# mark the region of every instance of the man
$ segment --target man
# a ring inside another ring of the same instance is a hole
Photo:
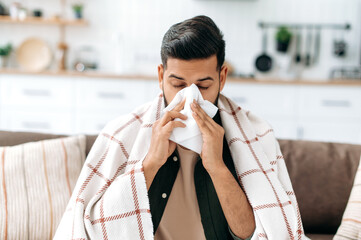
[[[158,73],[159,85],[163,92],[165,104],[171,102],[178,91],[194,83],[198,86],[204,99],[209,101],[216,105],[220,93],[225,85],[227,73],[227,67],[223,66],[225,55],[225,44],[220,31],[210,18],[203,16],[199,16],[174,25],[168,30],[164,37],[161,49],[162,64],[158,66]],[[211,201],[219,201],[230,228],[235,235],[243,239],[251,236],[255,228],[255,223],[252,209],[243,191],[223,160],[223,146],[224,130],[220,125],[207,115],[196,104],[192,108],[194,112],[194,116],[202,134],[204,144],[202,148],[201,161],[204,168],[211,179],[210,184],[213,183],[217,194]],[[154,126],[150,148],[147,157],[143,163],[148,189],[151,185],[150,200],[150,205],[153,217],[154,229],[156,233],[158,222],[168,224],[164,221],[160,221],[163,209],[167,209],[169,203],[160,200],[162,189],[172,189],[169,200],[180,202],[180,196],[173,197],[173,191],[172,186],[177,175],[178,166],[173,169],[169,166],[164,165],[176,148],[176,144],[168,139],[174,127],[184,127],[184,123],[173,120],[177,118],[185,119],[187,117],[179,112],[184,107],[184,102],[175,109],[166,113]],[[203,231],[200,220],[197,225],[192,222],[186,214],[177,214],[183,219],[177,219],[177,224],[178,231],[173,233],[161,228],[164,233],[156,234],[156,238],[163,239],[167,236],[171,239],[189,239],[204,239]],[[187,214],[199,220],[199,213],[192,215],[191,209],[198,209],[197,199],[193,197],[193,201],[183,206],[183,211],[188,210]],[[175,187],[182,188],[184,184],[192,184],[188,192],[180,192],[188,197],[196,194],[193,181],[186,180]],[[159,180],[157,185],[151,186],[153,180],[157,172],[160,179],[170,179],[174,181],[163,181]],[[223,214],[214,217],[225,227]],[[211,226],[204,226],[208,231],[206,235],[212,236],[211,230],[207,229]],[[201,168],[197,168],[195,179],[200,174]],[[175,217],[175,213],[169,212],[168,215]],[[193,178],[193,168],[191,174],[185,174]],[[164,171],[158,172],[163,165]],[[180,156],[181,163],[184,156]],[[205,204],[201,202],[199,208]],[[223,239],[230,239],[227,235]],[[222,234],[226,234],[223,228]],[[178,175],[178,180],[182,181]]]
[[[220,93],[226,84],[227,67],[223,65],[225,54],[225,43],[221,32],[212,20],[205,16],[198,16],[173,25],[164,36],[161,50],[162,64],[158,66],[159,85],[162,91],[156,99],[137,108],[132,113],[113,120],[100,133],[87,158],[54,239],[235,239],[309,239],[304,236],[302,223],[296,199],[279,146],[268,123],[245,110]],[[201,131],[202,147],[200,155],[170,140],[171,132],[187,127],[182,121],[188,118],[180,112],[185,106],[185,100],[181,101],[172,109],[163,113],[165,107],[173,101],[181,90],[194,85],[197,86],[203,98],[217,106],[218,110],[213,118],[209,117],[195,100],[191,105],[192,117]]]

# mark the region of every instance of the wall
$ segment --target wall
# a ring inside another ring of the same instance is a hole
[[[261,31],[256,24],[261,20],[265,21],[295,23],[351,23],[352,27],[344,36],[349,45],[349,53],[347,57],[341,60],[332,56],[332,42],[334,37],[341,36],[340,32],[326,30],[322,32],[320,60],[318,64],[304,71],[301,77],[309,79],[324,79],[328,77],[330,69],[337,66],[355,66],[359,64],[360,55],[361,1],[357,0],[321,0],[317,1],[307,0],[255,0],[251,1],[233,0],[226,1],[184,0],[180,1],[160,0],[107,0],[101,1],[87,0],[85,10],[85,16],[90,22],[89,27],[67,27],[67,41],[70,45],[69,61],[68,66],[72,65],[76,49],[84,45],[94,46],[98,52],[100,67],[102,71],[130,73],[156,74],[156,66],[160,61],[160,47],[162,38],[167,29],[173,24],[196,15],[203,14],[212,17],[224,34],[226,42],[226,59],[236,67],[237,73],[249,73],[253,71],[254,60],[261,51]],[[25,37],[36,36],[46,39],[54,50],[60,33],[57,27],[43,26],[0,24],[0,45],[10,41],[18,46]],[[34,0],[25,0],[21,2],[30,9],[40,6],[49,15],[59,12],[60,4],[56,1]],[[268,48],[269,52],[277,61],[280,57],[275,53],[274,44],[270,39],[275,33],[270,30]],[[70,18],[72,14],[69,6],[66,13]],[[7,0],[2,2],[8,5],[13,1]],[[67,1],[68,6],[75,1]]]

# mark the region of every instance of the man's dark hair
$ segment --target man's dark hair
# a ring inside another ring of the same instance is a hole
[[[166,69],[168,58],[173,58],[185,60],[198,59],[204,59],[216,54],[217,58],[217,70],[220,70],[224,62],[225,54],[225,42],[223,39],[223,35],[211,18],[201,15],[202,16],[197,16],[179,23],[174,24],[164,35],[161,48],[161,57],[164,68]]]

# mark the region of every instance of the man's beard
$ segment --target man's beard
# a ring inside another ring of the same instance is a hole
[[[164,87],[164,83],[162,84],[163,98],[165,107],[169,106],[168,105],[167,101],[165,97]],[[218,91],[217,97],[215,101],[212,103],[216,106],[218,106],[218,101],[220,93],[220,91]]]

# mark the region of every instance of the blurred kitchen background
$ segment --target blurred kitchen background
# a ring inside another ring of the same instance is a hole
[[[0,129],[6,130],[72,134],[78,133],[97,134],[107,122],[154,98],[159,92],[157,80],[157,66],[160,62],[160,47],[163,36],[170,26],[185,19],[202,14],[210,16],[222,31],[226,42],[226,60],[231,70],[223,93],[233,99],[243,107],[261,116],[271,124],[278,138],[355,143],[361,144],[361,0],[184,0],[180,1],[160,0],[89,0],[85,1],[63,0],[26,0],[20,1],[0,0]]]

